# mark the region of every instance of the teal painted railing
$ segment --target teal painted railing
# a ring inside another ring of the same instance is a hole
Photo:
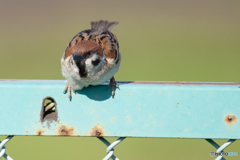
[[[116,89],[114,98],[111,97],[111,90],[106,91],[107,83],[97,86],[92,86],[72,94],[72,99],[70,102],[67,95],[62,92],[67,82],[58,80],[1,80],[0,83],[0,124],[0,135],[10,135],[71,136],[88,136],[97,137],[108,146],[107,151],[107,156],[103,159],[117,159],[113,154],[113,148],[127,137],[186,138],[204,138],[218,150],[210,154],[218,155],[217,159],[223,158],[223,150],[237,139],[240,139],[240,124],[238,119],[240,116],[240,83],[208,83],[186,82],[118,82],[120,89]],[[12,158],[6,154],[6,149],[4,146],[13,136],[9,136],[0,143],[0,156],[10,160]],[[227,143],[220,147],[212,139],[230,139]],[[111,144],[102,137],[122,137]]]

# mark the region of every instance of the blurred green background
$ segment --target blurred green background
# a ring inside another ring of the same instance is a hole
[[[196,81],[219,82],[240,82],[240,1],[234,0],[230,1],[222,0],[168,0],[136,0],[132,1],[124,0],[119,1],[113,0],[92,0],[86,1],[72,0],[66,1],[58,0],[46,1],[48,0],[36,1],[27,0],[15,1],[0,0],[0,79],[64,79],[61,74],[60,59],[68,43],[79,31],[90,28],[90,21],[104,20],[119,21],[119,25],[112,31],[117,35],[120,44],[120,51],[122,55],[122,60],[119,72],[115,76],[116,80],[157,81]],[[56,159],[60,160],[73,159],[102,159],[105,155],[106,146],[96,138],[78,137],[48,137],[16,136],[6,145],[8,154],[15,159],[20,160],[32,159],[41,160]],[[213,160],[209,152],[217,150],[203,139],[172,139],[150,138],[128,138],[115,148],[115,155],[123,160],[167,159],[192,160]],[[236,141],[224,151],[240,153],[240,141]],[[234,160],[239,159],[239,157],[228,157],[227,159]],[[221,144],[227,140],[216,140]],[[106,138],[111,142],[116,138]],[[6,136],[0,136],[1,141]]]

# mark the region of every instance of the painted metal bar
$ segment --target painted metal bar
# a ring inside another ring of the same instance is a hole
[[[69,101],[67,94],[62,93],[67,81],[57,80],[0,80],[0,124],[0,135],[29,135],[52,136],[79,136],[140,137],[184,138],[224,139],[240,139],[240,124],[239,120],[240,114],[240,83],[214,83],[182,82],[118,82],[120,89],[116,89],[114,98],[111,97],[111,90],[106,91],[107,83],[97,86],[88,87],[72,95],[72,101]]]
[[[9,136],[5,138],[2,142],[0,140],[0,158],[3,157],[8,160],[13,160],[10,156],[5,153],[6,152],[6,148],[5,145],[9,140],[13,138],[13,136]]]

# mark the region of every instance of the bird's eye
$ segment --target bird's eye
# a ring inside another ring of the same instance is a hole
[[[90,50],[88,53],[87,51],[87,55],[90,55],[91,54]]]

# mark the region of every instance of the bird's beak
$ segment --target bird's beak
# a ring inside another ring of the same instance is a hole
[[[76,54],[72,54],[74,62],[75,61],[80,61],[84,59],[84,57],[79,53],[74,53]]]

